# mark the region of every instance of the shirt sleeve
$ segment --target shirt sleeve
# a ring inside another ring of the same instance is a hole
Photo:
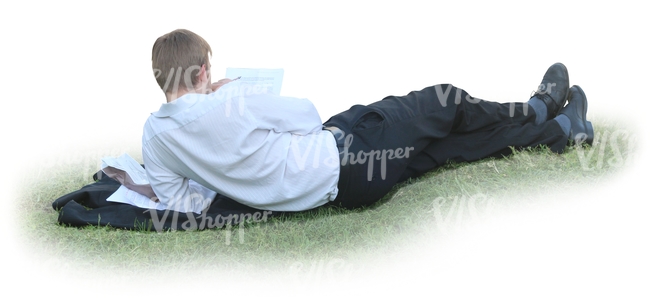
[[[269,129],[278,132],[287,132],[299,135],[306,135],[315,131],[322,130],[322,122],[315,106],[309,99],[278,96],[265,94],[266,95],[253,95],[244,99],[245,110],[249,111],[258,121],[261,128]]]
[[[208,207],[216,194],[216,192],[212,192],[197,184],[191,185],[189,179],[179,175],[168,169],[153,156],[149,152],[144,146],[143,148],[143,159],[146,174],[152,188],[158,199],[167,209],[182,212],[192,212],[199,213],[204,209]]]

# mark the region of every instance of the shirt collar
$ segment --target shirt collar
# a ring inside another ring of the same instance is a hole
[[[162,104],[158,111],[152,113],[153,116],[162,118],[171,116],[175,114],[191,107],[201,100],[204,95],[200,94],[186,94],[182,96],[171,102]]]

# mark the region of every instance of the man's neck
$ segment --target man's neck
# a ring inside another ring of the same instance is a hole
[[[201,93],[200,90],[192,89],[193,90],[183,89],[179,89],[175,92],[174,92],[166,94],[167,102],[168,103],[169,103],[187,94],[205,94],[208,92],[204,93]]]
[[[186,89],[180,89],[176,91],[171,93],[166,93],[167,103],[169,103],[187,94],[192,93]]]

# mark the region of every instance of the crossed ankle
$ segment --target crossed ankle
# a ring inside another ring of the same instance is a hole
[[[529,108],[530,106],[534,110],[536,115],[535,124],[538,125],[542,124],[543,122],[547,121],[548,117],[548,110],[545,103],[540,99],[536,97],[532,97],[528,102]]]
[[[558,123],[565,134],[565,135],[569,136],[571,128],[571,121],[567,116],[563,114],[560,114],[553,119]]]

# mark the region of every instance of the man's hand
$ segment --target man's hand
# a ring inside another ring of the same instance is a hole
[[[216,91],[222,86],[232,81],[234,81],[233,80],[226,78],[225,78],[211,84],[211,92],[215,92]]]

